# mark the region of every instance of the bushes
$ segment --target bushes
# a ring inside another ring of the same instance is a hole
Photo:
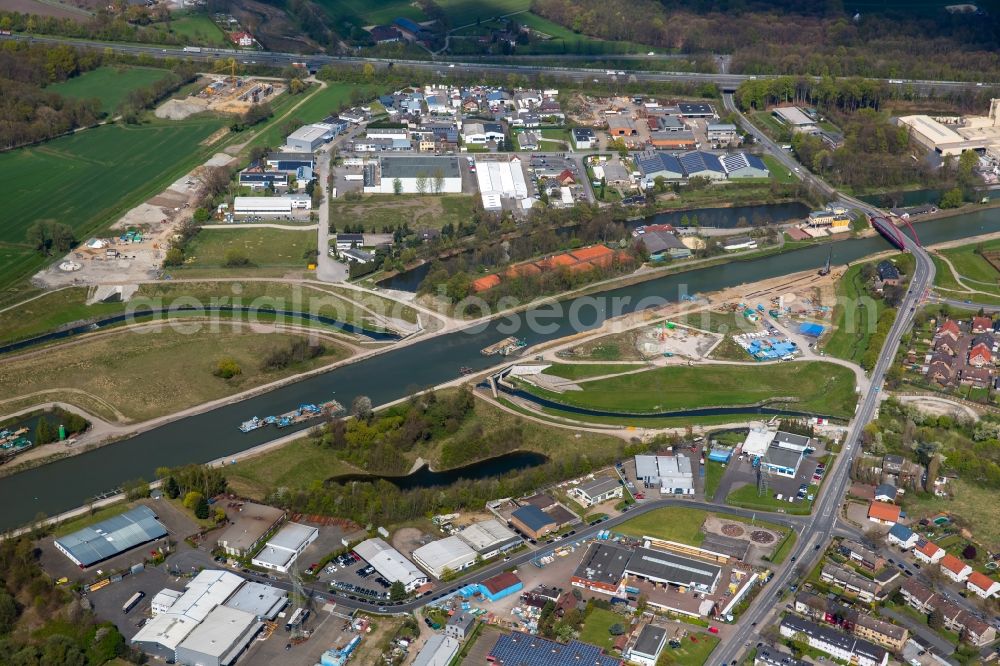
[[[213,373],[217,377],[228,380],[241,374],[242,371],[236,360],[230,357],[224,357],[218,361],[217,366]]]
[[[225,252],[223,265],[228,268],[238,268],[252,266],[253,264],[243,251],[235,248],[230,248]]]
[[[310,360],[325,354],[326,349],[322,344],[312,345],[302,337],[289,341],[286,346],[272,348],[261,362],[261,369],[265,371],[281,370],[289,367],[294,364]]]

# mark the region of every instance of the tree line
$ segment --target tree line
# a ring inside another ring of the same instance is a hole
[[[656,0],[635,0],[626,5],[595,0],[534,0],[531,10],[576,32],[609,40],[638,42],[689,54],[722,53],[731,55],[730,72],[752,74],[798,74],[913,79],[996,81],[1000,70],[995,22],[977,16],[948,14],[940,6],[932,16],[920,12],[868,7],[855,20],[842,3],[804,3],[791,0],[763,3],[696,3]]]

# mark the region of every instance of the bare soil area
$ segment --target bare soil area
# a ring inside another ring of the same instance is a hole
[[[66,4],[54,1],[28,0],[2,0],[2,10],[48,16],[62,19],[67,18],[83,21],[91,20],[91,10],[104,3],[79,0],[71,4]]]

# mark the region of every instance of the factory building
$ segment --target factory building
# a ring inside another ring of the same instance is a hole
[[[287,216],[291,215],[293,210],[308,210],[311,206],[311,196],[302,194],[289,194],[284,196],[264,197],[245,197],[239,196],[235,197],[233,210],[236,215],[282,215]]]
[[[178,663],[193,666],[228,666],[236,662],[239,656],[248,649],[251,643],[264,626],[258,618],[247,612],[224,606],[216,606],[205,618],[178,646],[175,659]]]
[[[414,550],[412,555],[415,562],[434,577],[440,579],[447,573],[459,572],[475,563],[477,554],[464,540],[457,536],[451,536],[429,543]]]
[[[643,483],[648,487],[660,486],[660,492],[664,494],[672,494],[689,495],[694,493],[693,482],[693,476],[690,458],[683,456],[670,456],[636,455],[635,460],[637,480]]]
[[[528,189],[521,161],[518,157],[503,157],[488,159],[475,159],[477,181],[484,208],[489,211],[498,211],[502,209],[504,200],[508,200],[511,208],[529,208],[535,201],[528,196]]]
[[[393,582],[400,581],[408,593],[429,582],[428,577],[410,561],[381,538],[373,538],[362,542],[355,547],[354,552],[376,569],[376,571],[388,581]]]
[[[614,596],[620,596],[624,589],[626,581],[626,569],[633,552],[613,543],[597,541],[590,544],[586,553],[570,579],[572,585],[593,591]]]
[[[410,155],[391,155],[378,158],[379,167],[372,182],[365,182],[364,191],[370,193],[394,194],[397,181],[401,193],[410,194],[462,193],[462,181],[458,158],[454,156]]]
[[[311,153],[315,151],[332,137],[333,127],[321,124],[312,124],[306,125],[296,130],[286,138],[285,146],[291,152],[302,152]]]
[[[626,566],[625,573],[656,583],[673,585],[711,594],[715,592],[722,572],[722,567],[712,563],[693,559],[664,551],[641,547],[635,549]]]
[[[148,506],[140,505],[130,510],[55,540],[55,547],[81,568],[85,568],[138,546],[167,536],[167,530],[157,519],[155,514]]]
[[[244,502],[235,513],[231,511],[227,513],[231,523],[218,538],[217,544],[226,554],[238,557],[244,557],[248,555],[259,545],[266,535],[279,525],[285,516],[285,512],[280,509],[251,502]]]
[[[499,554],[517,548],[523,543],[523,539],[507,527],[495,519],[491,519],[470,525],[460,531],[457,536],[463,540],[471,547],[484,559],[489,559]]]
[[[266,543],[262,550],[253,557],[251,561],[254,565],[283,573],[287,573],[297,558],[307,546],[315,541],[318,535],[318,528],[295,523],[288,523],[270,540]]]

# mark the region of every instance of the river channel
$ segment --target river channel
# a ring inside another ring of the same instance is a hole
[[[648,298],[676,300],[684,293],[708,292],[822,266],[831,250],[834,265],[843,264],[889,248],[881,237],[849,239],[788,252],[777,256],[741,261],[676,274],[598,293],[586,299],[542,306],[471,329],[438,336],[317,375],[235,403],[190,416],[96,450],[0,479],[0,530],[28,523],[41,511],[50,516],[80,505],[97,495],[119,486],[124,481],[141,477],[151,480],[155,467],[213,460],[262,444],[279,434],[269,427],[243,435],[237,425],[252,416],[287,412],[302,403],[317,403],[334,398],[348,406],[356,395],[368,395],[376,406],[397,399],[417,390],[457,378],[461,365],[480,370],[496,364],[500,359],[481,356],[480,349],[512,334],[526,340],[529,345],[599,326],[604,319],[649,305]],[[987,210],[916,225],[924,245],[1000,231],[1000,210]]]

